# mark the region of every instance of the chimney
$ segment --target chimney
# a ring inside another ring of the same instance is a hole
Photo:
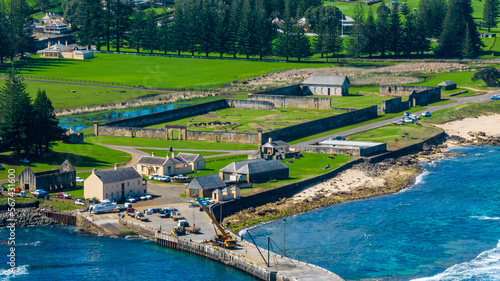
[[[65,46],[68,46],[68,44],[66,40],[65,42]]]
[[[155,152],[153,152],[151,153],[152,157],[155,157]]]
[[[119,165],[117,162],[114,167],[115,170],[118,170]]]
[[[50,15],[48,14],[50,13],[46,12],[46,16]]]
[[[48,40],[48,47],[49,49],[51,45],[51,41],[49,40]]]
[[[95,169],[92,169],[92,174],[95,174],[97,170],[98,169],[93,168]]]
[[[175,156],[175,152],[172,152],[172,158],[176,157]]]
[[[169,153],[167,151],[166,155],[166,159],[169,159]]]
[[[272,138],[270,138],[272,137],[268,138],[268,142],[271,143],[272,143]]]
[[[58,40],[58,44],[60,44],[60,40]]]

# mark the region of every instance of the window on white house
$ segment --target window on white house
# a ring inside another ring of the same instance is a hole
[[[140,184],[140,180],[138,180],[138,186]]]
[[[141,171],[144,172],[145,171],[145,167],[143,166],[141,166]]]
[[[127,186],[131,185],[129,184],[131,183],[127,182]]]

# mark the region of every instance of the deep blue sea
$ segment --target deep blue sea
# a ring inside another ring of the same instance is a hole
[[[14,273],[8,270],[7,257],[10,245],[0,245],[0,280],[60,281],[78,281],[82,280],[95,281],[169,280],[176,281],[204,280],[211,281],[221,280],[254,281],[257,280],[233,268],[199,256],[158,246],[150,241],[127,240],[120,238],[99,237],[78,232],[75,227],[25,227],[16,229],[16,267]],[[6,239],[10,233],[7,229],[0,229],[0,240]]]
[[[286,255],[304,261],[329,269],[347,280],[375,279],[384,280],[500,280],[500,147],[461,147],[451,152],[464,152],[468,155],[447,158],[426,164],[425,172],[417,178],[413,186],[396,194],[338,205],[262,225],[249,230],[260,246],[267,248],[268,235],[276,245],[273,249],[278,252],[277,245],[282,249],[285,239]]]

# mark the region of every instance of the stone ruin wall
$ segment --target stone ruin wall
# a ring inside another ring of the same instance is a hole
[[[267,101],[273,103],[275,107],[286,108],[301,108],[310,109],[331,110],[331,99],[329,98],[314,97],[294,96],[272,95],[255,94],[251,94],[247,96],[249,100],[260,101]]]

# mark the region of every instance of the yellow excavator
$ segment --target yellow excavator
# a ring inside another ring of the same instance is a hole
[[[198,203],[203,209],[205,211],[212,221],[216,235],[215,236],[215,240],[219,242],[224,246],[227,248],[234,248],[237,244],[236,242],[228,232],[219,224],[217,220],[209,210],[206,205],[206,202],[198,197],[195,197],[195,199]]]

